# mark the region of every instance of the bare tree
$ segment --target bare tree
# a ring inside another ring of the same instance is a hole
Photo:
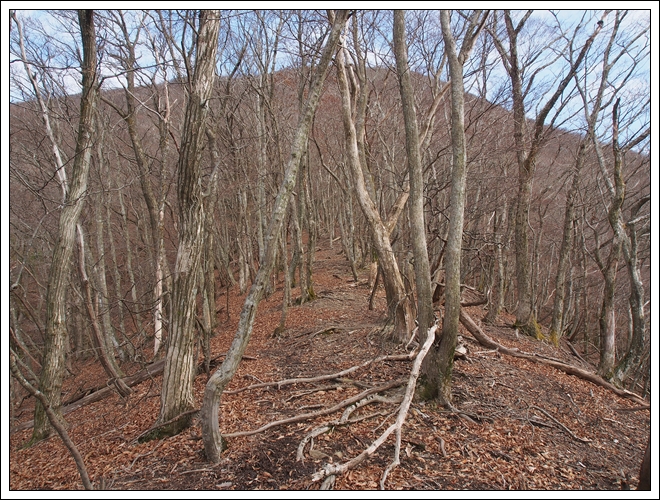
[[[195,406],[192,387],[196,370],[194,359],[194,336],[196,320],[196,301],[199,271],[204,245],[203,231],[204,227],[203,196],[200,179],[200,166],[209,102],[213,88],[220,23],[220,10],[204,10],[199,12],[199,21],[195,43],[195,63],[188,91],[187,101],[178,166],[179,239],[172,294],[171,328],[163,379],[160,413],[157,424],[172,422],[158,430],[163,435],[175,434],[189,425],[190,417],[187,412]],[[188,418],[176,419],[184,413]]]
[[[535,70],[525,83],[523,79],[523,64],[519,56],[519,45],[518,38],[533,12],[529,9],[516,24],[511,11],[505,10],[504,15],[508,45],[507,48],[495,31],[491,31],[495,44],[511,82],[513,105],[514,131],[513,131],[518,167],[518,193],[515,224],[516,266],[516,274],[518,294],[518,307],[516,313],[516,326],[525,334],[539,338],[541,334],[532,309],[532,279],[530,271],[529,244],[529,216],[533,181],[538,155],[548,130],[552,128],[565,102],[561,103],[558,111],[555,106],[564,93],[584,59],[586,54],[602,27],[603,23],[597,23],[591,35],[583,45],[577,57],[571,61],[565,75],[537,114],[533,124],[532,140],[527,144],[525,98],[535,77],[545,65]],[[573,50],[577,32],[583,28],[579,24],[566,49]],[[546,127],[546,119],[553,112],[549,127]],[[601,21],[609,14],[608,10],[602,16]],[[533,54],[532,59],[538,58],[539,54]],[[552,45],[552,40],[544,49]]]
[[[57,142],[51,128],[47,109],[36,79],[31,70],[23,44],[22,25],[13,11],[12,18],[19,31],[22,60],[40,106],[47,133],[51,141],[57,171],[64,197],[58,227],[58,236],[49,272],[43,367],[40,375],[39,388],[55,414],[61,416],[61,393],[67,337],[66,322],[66,295],[71,266],[71,258],[76,239],[75,230],[85,199],[94,135],[94,125],[99,88],[97,73],[97,55],[94,10],[79,10],[78,17],[83,47],[82,76],[82,91],[76,148],[70,182],[67,178]],[[35,407],[35,422],[32,443],[49,436],[51,430],[44,406],[38,400]]]
[[[201,413],[203,439],[206,455],[209,461],[216,463],[220,460],[220,455],[225,446],[219,429],[218,412],[222,392],[235,373],[249,341],[258,305],[263,296],[266,283],[269,279],[275,263],[278,241],[289,201],[299,168],[302,154],[307,146],[309,132],[332,57],[336,51],[341,31],[348,16],[348,11],[329,12],[332,26],[316,69],[297,129],[285,175],[276,199],[266,235],[264,257],[243,307],[236,334],[223,363],[207,382]]]
[[[563,333],[564,327],[564,316],[566,308],[566,282],[569,259],[573,246],[574,225],[576,217],[575,208],[583,167],[588,155],[590,146],[596,133],[596,128],[601,111],[610,104],[613,98],[613,94],[608,97],[606,93],[610,84],[609,76],[614,66],[625,52],[613,53],[614,46],[621,25],[622,19],[618,11],[612,28],[609,39],[602,53],[602,69],[596,93],[590,100],[587,86],[590,74],[585,70],[585,74],[581,79],[576,71],[575,76],[576,84],[582,100],[586,124],[586,135],[581,141],[573,167],[571,184],[566,199],[563,234],[558,263],[550,338],[556,346]],[[605,321],[603,325],[607,330],[611,326],[609,321]],[[610,275],[605,269],[609,266],[603,266],[604,275]],[[610,260],[610,265],[613,269],[614,261]],[[602,346],[606,346],[610,343],[605,341]],[[605,318],[611,315],[605,312]],[[610,349],[606,348],[602,352],[606,352]],[[618,85],[623,85],[626,79]],[[608,290],[613,287],[605,286]]]

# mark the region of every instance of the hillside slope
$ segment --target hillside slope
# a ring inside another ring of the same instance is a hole
[[[451,414],[431,404],[414,400],[403,429],[401,463],[388,476],[385,489],[426,490],[462,489],[475,490],[614,490],[637,485],[637,475],[649,433],[649,411],[602,388],[544,365],[486,350],[464,331],[467,359],[456,361],[454,381],[454,403],[463,414]],[[345,408],[315,418],[278,426],[249,436],[231,437],[221,463],[214,467],[205,461],[199,421],[179,436],[140,444],[134,441],[155,422],[160,402],[160,380],[157,376],[134,387],[135,392],[124,402],[116,394],[67,414],[71,437],[80,449],[96,489],[191,490],[319,489],[312,476],[324,462],[342,463],[358,455],[394,421],[397,405],[383,401],[366,405],[351,415],[355,423],[333,426],[306,445],[302,461],[295,458],[302,439],[323,424],[339,419]],[[356,284],[342,255],[325,240],[317,253],[314,279],[318,300],[288,309],[287,330],[279,336],[272,335],[280,320],[282,288],[261,303],[246,357],[223,398],[221,428],[225,434],[254,430],[270,422],[321,411],[374,386],[408,376],[411,361],[392,360],[371,363],[343,377],[316,382],[269,386],[229,393],[254,384],[335,373],[383,355],[406,353],[380,335],[386,309],[381,289],[371,312],[367,307],[370,290],[364,273]],[[73,459],[56,436],[25,450],[19,447],[31,437],[28,429],[11,435],[10,489],[82,489]],[[348,490],[377,489],[383,472],[393,459],[394,440],[391,436],[370,458],[346,474],[337,477],[334,488]],[[574,364],[582,363],[564,348],[557,349],[532,339],[520,337],[508,326],[514,318],[502,317],[500,326],[482,326],[486,333],[501,344]],[[225,308],[218,314],[220,328],[212,341],[212,357],[222,357],[234,335],[243,297],[230,293],[229,320]],[[66,379],[63,400],[104,383],[104,374],[94,361],[74,365],[75,375]],[[203,373],[196,378],[195,389],[199,408],[206,378]],[[32,400],[24,401],[19,421],[32,419]],[[486,314],[480,306],[468,310],[477,321]],[[402,390],[396,387],[383,394],[393,400]],[[123,367],[131,374],[142,367],[137,364]]]

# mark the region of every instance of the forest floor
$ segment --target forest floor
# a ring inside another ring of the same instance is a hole
[[[649,434],[649,410],[635,410],[639,405],[591,383],[539,363],[507,356],[481,346],[461,327],[468,358],[455,361],[452,402],[463,414],[451,413],[431,403],[414,400],[403,427],[400,465],[388,475],[384,488],[394,490],[614,490],[636,486],[639,468]],[[276,426],[250,436],[230,437],[220,464],[212,465],[205,460],[199,419],[178,436],[138,444],[135,439],[154,424],[160,407],[160,375],[138,385],[126,400],[116,394],[67,414],[69,434],[81,452],[95,488],[113,490],[317,490],[322,482],[311,479],[325,462],[344,463],[366,449],[396,419],[397,403],[379,402],[355,411],[351,425],[334,425],[305,447],[303,460],[295,460],[302,439],[319,426],[339,419],[344,409],[308,420]],[[223,396],[221,407],[221,429],[224,434],[253,430],[278,420],[321,411],[374,386],[399,378],[407,379],[413,361],[392,360],[370,363],[345,377],[317,382],[272,386],[230,393],[251,384],[335,373],[383,355],[405,354],[403,348],[383,338],[386,308],[383,290],[379,291],[372,311],[367,308],[370,290],[365,269],[356,284],[338,245],[331,249],[326,239],[316,254],[314,284],[318,299],[289,309],[285,332],[274,337],[282,309],[282,286],[260,304],[246,356]],[[10,490],[83,489],[75,463],[57,435],[26,449],[21,448],[31,437],[31,429],[12,433],[10,440]],[[394,434],[372,455],[350,472],[337,476],[334,490],[377,490],[384,471],[394,458]],[[504,314],[499,325],[481,328],[498,343],[593,370],[569,352],[566,346],[555,347],[517,334],[510,326],[514,318]],[[211,342],[212,358],[226,352],[233,338],[244,297],[233,292],[229,297],[229,319],[223,296],[219,302],[218,329]],[[65,379],[63,401],[106,381],[97,361],[74,363],[75,375]],[[32,418],[33,400],[29,397],[16,412],[16,425]],[[200,408],[207,374],[200,373],[195,380],[196,408]],[[486,315],[484,307],[467,308],[477,323]],[[137,363],[122,366],[129,375],[145,366]],[[401,387],[390,390],[386,396],[401,395]]]

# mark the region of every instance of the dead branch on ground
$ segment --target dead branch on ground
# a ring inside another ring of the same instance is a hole
[[[487,335],[481,329],[469,315],[463,310],[460,311],[460,321],[466,328],[479,342],[483,346],[490,349],[495,349],[504,354],[515,357],[537,362],[551,366],[570,375],[573,375],[593,383],[598,386],[603,387],[607,389],[621,397],[629,399],[643,405],[647,405],[645,401],[637,395],[624,389],[621,389],[606,381],[596,374],[580,368],[558,361],[539,356],[522,353],[519,350],[505,347],[496,342]]]
[[[273,427],[302,421],[333,413],[338,410],[358,401],[372,394],[385,391],[403,384],[404,380],[395,380],[367,390],[357,395],[343,401],[329,408],[284,419],[277,421],[271,422],[257,429],[250,431],[246,431],[224,434],[222,437],[229,438],[253,435],[267,430]]]
[[[234,390],[230,390],[224,391],[224,394],[237,394],[244,391],[260,388],[276,386],[279,389],[286,385],[301,383],[311,383],[328,380],[338,379],[376,362],[391,360],[394,361],[403,361],[412,359],[413,354],[407,354],[403,355],[385,355],[366,361],[360,365],[356,365],[342,371],[331,374],[323,375],[315,377],[305,377],[288,379],[274,382],[265,382],[244,387]]]

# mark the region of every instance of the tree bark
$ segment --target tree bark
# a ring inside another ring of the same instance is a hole
[[[644,288],[639,268],[637,254],[637,238],[635,222],[638,211],[643,205],[650,201],[650,194],[642,198],[631,211],[631,219],[627,225],[629,236],[625,231],[621,215],[621,207],[625,198],[625,182],[623,172],[623,158],[618,139],[619,134],[618,111],[620,100],[616,100],[613,111],[613,131],[612,142],[614,162],[614,172],[616,191],[616,195],[609,213],[609,220],[615,235],[615,239],[621,242],[630,280],[630,311],[632,315],[632,338],[626,353],[613,370],[610,380],[620,386],[632,369],[640,365],[646,342],[646,326],[644,316]]]
[[[190,414],[181,419],[175,419],[179,415],[186,413],[194,407],[194,398],[192,388],[195,373],[194,358],[194,336],[196,316],[196,298],[198,291],[198,276],[204,244],[204,211],[200,175],[200,163],[210,96],[213,89],[220,22],[220,10],[204,10],[199,12],[199,23],[197,39],[195,45],[196,55],[195,66],[187,103],[178,164],[177,194],[179,203],[179,240],[172,294],[171,330],[164,372],[160,411],[157,424],[172,421],[172,423],[163,427],[159,433],[163,436],[176,434],[190,424]]]
[[[637,490],[647,491],[651,491],[651,471],[650,436],[649,438],[643,460],[640,469],[639,478],[639,482]]]
[[[40,375],[39,389],[55,414],[60,416],[61,406],[61,394],[67,338],[66,319],[66,296],[71,267],[71,258],[75,242],[75,231],[86,193],[94,133],[94,126],[98,93],[96,39],[93,10],[79,10],[78,15],[83,47],[82,78],[82,89],[79,123],[75,154],[70,184],[67,185],[64,168],[59,153],[59,148],[50,129],[48,121],[45,121],[51,140],[58,170],[65,195],[65,199],[59,219],[58,233],[49,274],[47,296],[47,315],[45,332],[43,368]],[[51,431],[50,423],[47,417],[44,405],[38,400],[35,406],[35,425],[31,442],[35,442],[48,436]],[[37,82],[33,79],[33,86],[37,89]],[[42,108],[47,118],[45,104]],[[19,25],[15,15],[14,20]]]

